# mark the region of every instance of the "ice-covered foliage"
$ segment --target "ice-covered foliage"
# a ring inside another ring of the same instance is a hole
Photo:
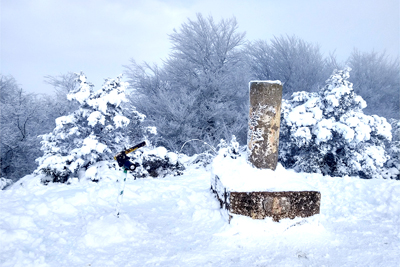
[[[51,133],[42,135],[42,149],[45,155],[38,159],[39,166],[36,172],[46,174],[47,180],[42,182],[65,182],[71,177],[77,177],[80,170],[86,170],[92,165],[97,162],[111,159],[116,152],[122,149],[126,142],[122,129],[126,127],[131,121],[123,115],[122,103],[126,101],[125,90],[127,83],[121,82],[121,75],[115,79],[107,79],[104,84],[101,90],[94,92],[93,85],[87,82],[85,75],[82,73],[76,76],[79,86],[68,94],[68,99],[77,101],[80,105],[79,109],[69,115],[60,117],[56,119],[56,127]],[[144,116],[137,113],[138,117]],[[93,180],[98,179],[93,176]]]
[[[293,92],[300,91],[315,91],[323,85],[324,79],[330,74],[332,70],[329,65],[329,60],[323,58],[320,47],[315,44],[307,42],[295,36],[276,36],[269,40],[257,40],[247,43],[245,53],[248,56],[249,64],[248,68],[251,72],[252,79],[266,80],[277,79],[284,83],[283,92],[283,98],[289,97]]]
[[[182,175],[185,168],[181,161],[179,159],[178,154],[172,152],[168,152],[165,147],[155,147],[157,148],[146,149],[142,149],[133,153],[133,155],[129,155],[132,161],[139,167],[132,173],[135,178],[144,178],[148,177],[159,178],[163,178],[168,175],[173,175],[175,176]]]
[[[369,115],[374,114],[388,118],[400,119],[400,66],[400,57],[393,57],[389,54],[385,52],[380,53],[375,51],[369,52],[362,52],[355,48],[347,60],[347,64],[353,69],[349,80],[354,84],[354,91],[363,97],[363,99],[367,101],[368,105],[363,112]]]
[[[386,167],[385,171],[382,175],[386,178],[400,180],[400,121],[395,119],[391,119],[390,121],[392,128],[392,141],[386,143],[386,150],[390,157],[390,159],[385,163],[385,167]]]
[[[15,182],[24,176],[33,172],[38,167],[34,160],[41,155],[39,139],[36,136],[49,132],[53,127],[54,121],[50,122],[47,115],[50,110],[47,99],[40,99],[38,95],[24,91],[13,77],[0,74],[0,177],[10,179]]]
[[[212,17],[205,18],[199,13],[196,20],[189,20],[170,35],[171,45],[171,53],[161,66],[139,65],[134,62],[127,69],[127,74],[132,90],[132,102],[140,112],[145,113],[157,128],[159,134],[154,142],[171,150],[178,151],[187,140],[200,139],[205,141],[212,146],[216,146],[221,138],[227,139],[234,133],[242,144],[246,139],[246,114],[248,109],[244,104],[247,98],[247,84],[250,78],[246,68],[246,61],[241,50],[244,44],[244,33],[238,32],[236,18],[215,22]],[[190,155],[201,153],[205,150],[201,142],[190,142],[182,151]]]
[[[189,165],[197,165],[197,168],[202,167],[208,168],[208,167],[212,162],[215,156],[215,154],[214,153],[210,153],[210,151],[207,151],[202,153],[193,155],[190,160]]]
[[[385,142],[391,141],[391,127],[385,118],[374,115],[370,116],[364,114],[362,110],[366,107],[366,102],[359,96],[354,93],[352,85],[348,80],[350,67],[343,70],[335,71],[327,81],[325,87],[318,93],[298,92],[293,94],[290,100],[284,100],[282,104],[282,111],[279,158],[284,167],[293,168],[297,171],[322,173],[333,176],[357,175],[363,178],[387,178],[385,164],[390,157],[385,150]]]
[[[222,138],[218,146],[218,154],[222,154],[225,157],[229,156],[230,157],[233,159],[235,159],[238,157],[240,157],[240,147],[239,143],[238,143],[235,135],[232,135],[230,142],[228,143],[223,139]]]
[[[231,139],[228,143],[225,139],[221,139],[216,149],[213,148],[202,153],[194,155],[190,161],[189,165],[196,165],[199,167],[204,167],[208,169],[210,165],[218,154],[222,154],[224,158],[225,157],[229,156],[230,158],[235,159],[240,156],[240,152],[247,150],[243,147],[240,147],[235,135],[232,135]]]

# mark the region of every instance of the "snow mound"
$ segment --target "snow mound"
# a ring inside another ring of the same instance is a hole
[[[103,247],[111,246],[117,244],[125,242],[135,242],[138,236],[141,236],[147,233],[147,227],[138,223],[134,221],[127,215],[121,215],[118,219],[116,216],[109,214],[110,215],[103,216],[97,220],[89,222],[86,229],[87,231],[86,235],[83,238],[84,244],[88,247],[98,248]]]
[[[0,192],[0,266],[12,266],[226,266],[280,266],[398,266],[400,257],[400,181],[374,179],[368,180],[351,177],[340,178],[313,174],[299,173],[300,178],[321,192],[321,214],[307,219],[299,218],[282,220],[278,223],[269,218],[262,220],[253,220],[249,217],[235,216],[229,225],[218,202],[210,191],[209,170],[194,165],[181,176],[167,176],[163,179],[135,179],[128,173],[120,217],[114,217],[120,185],[118,181],[124,174],[120,171],[110,172],[97,183],[90,182],[85,179],[69,179],[69,184],[50,183],[46,186],[40,183],[41,176],[26,176],[17,183]]]
[[[277,191],[314,191],[315,189],[304,179],[304,175],[295,172],[291,170],[284,169],[281,164],[278,164],[276,170],[274,171],[267,169],[257,169],[247,162],[245,152],[235,159],[226,155],[222,152],[215,158],[212,164],[212,179],[216,175],[219,177],[222,183],[229,191],[240,192],[251,192],[266,191],[270,192]]]

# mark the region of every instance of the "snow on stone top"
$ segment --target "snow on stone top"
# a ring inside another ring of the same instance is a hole
[[[282,85],[282,82],[279,80],[253,80],[249,82],[252,83],[259,83],[263,82],[261,83],[277,84]]]
[[[265,191],[269,192],[280,191],[315,191],[316,189],[307,183],[304,176],[291,170],[290,171],[283,168],[281,164],[278,165],[275,171],[267,169],[259,169],[252,167],[250,163],[247,162],[245,153],[236,159],[233,159],[229,156],[224,157],[221,153],[214,160],[212,166],[212,176],[218,175],[223,185],[231,192],[254,192]]]

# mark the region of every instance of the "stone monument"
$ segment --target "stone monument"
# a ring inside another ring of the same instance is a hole
[[[275,221],[285,218],[308,217],[319,213],[321,194],[306,183],[301,175],[281,169],[276,171],[278,159],[280,120],[280,111],[282,99],[282,86],[280,81],[251,81],[249,85],[250,89],[250,100],[247,162],[219,155],[214,160],[211,181],[211,188],[220,202],[222,208],[226,209],[231,218],[234,214],[249,216],[254,219],[263,219],[268,216]]]
[[[278,81],[254,81],[250,83],[250,103],[249,118],[248,141],[248,161],[258,168],[275,170],[277,165],[278,159],[279,138],[280,122],[280,113],[282,98],[282,84]]]

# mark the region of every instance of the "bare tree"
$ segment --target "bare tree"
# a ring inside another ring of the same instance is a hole
[[[178,150],[185,141],[195,138],[202,139],[213,145],[217,144],[221,138],[227,139],[233,134],[238,135],[238,139],[244,143],[246,138],[245,132],[247,113],[243,107],[247,94],[247,85],[249,77],[246,72],[245,59],[240,49],[244,43],[244,33],[237,33],[237,23],[234,18],[216,23],[212,17],[204,18],[201,14],[197,14],[197,21],[189,20],[171,34],[172,52],[161,67],[151,66],[147,64],[139,65],[133,62],[127,69],[126,73],[133,89],[134,99],[134,105],[150,119],[156,125],[160,137],[159,142],[171,149]],[[189,153],[202,151],[200,147],[193,146]]]
[[[36,137],[46,129],[45,111],[40,104],[37,94],[28,94],[19,88],[14,78],[0,75],[0,83],[1,117],[0,121],[1,125],[1,132],[0,130],[1,142],[0,150],[1,154],[1,175],[14,181],[31,172],[36,168],[35,158],[41,155],[39,139]]]
[[[352,69],[350,80],[353,84],[355,92],[363,97],[366,101],[368,105],[365,111],[368,114],[375,114],[389,118],[400,119],[400,71],[400,65],[399,58],[392,58],[384,52],[380,53],[375,52],[365,53],[355,49],[347,61],[347,63]]]
[[[78,108],[78,105],[72,101],[68,101],[67,97],[68,93],[78,89],[77,88],[76,76],[72,71],[67,73],[56,76],[45,76],[45,82],[53,86],[55,94],[54,96],[48,98],[48,101],[53,111],[52,114],[54,119],[60,116],[66,115],[72,112]]]
[[[322,56],[319,46],[306,42],[295,36],[283,36],[279,37],[275,37],[268,42],[263,40],[255,41],[247,45],[247,53],[249,57],[249,65],[254,79],[280,80],[283,84],[283,97],[288,98],[293,92],[300,91],[316,91],[323,86],[325,77],[333,70],[327,68],[326,60]],[[332,55],[331,61],[332,63],[334,58]]]

